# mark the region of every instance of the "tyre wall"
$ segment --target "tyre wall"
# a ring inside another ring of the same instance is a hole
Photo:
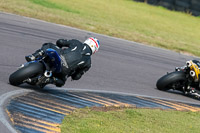
[[[162,6],[168,9],[173,10],[184,12],[190,13],[195,16],[200,16],[200,0],[133,0],[136,1],[141,2],[145,2],[152,5]]]

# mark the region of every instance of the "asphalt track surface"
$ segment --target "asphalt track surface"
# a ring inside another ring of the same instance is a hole
[[[91,36],[95,36],[100,40],[101,46],[99,52],[92,56],[92,68],[78,81],[74,81],[68,80],[63,88],[71,88],[104,91],[119,92],[131,94],[135,94],[162,98],[188,102],[200,105],[199,100],[184,96],[180,93],[174,92],[164,92],[156,89],[156,80],[168,72],[173,71],[176,66],[183,66],[187,60],[194,59],[198,59],[195,57],[187,56],[178,53],[133,42],[98,34],[69,27],[45,22],[20,16],[10,14],[0,13],[0,86],[0,95],[16,90],[26,90],[30,87],[25,85],[26,86],[17,87],[11,86],[8,82],[9,75],[16,70],[19,65],[25,62],[24,56],[29,54],[40,48],[43,43],[47,42],[51,42],[55,43],[57,39],[61,38],[70,39],[76,38],[82,41]],[[0,122],[0,128],[4,133],[9,132],[4,125]],[[50,85],[46,89],[55,87]]]

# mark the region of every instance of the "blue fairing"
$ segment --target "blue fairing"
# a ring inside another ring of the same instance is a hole
[[[46,55],[48,55],[50,59],[50,62],[49,63],[52,70],[53,68],[52,72],[53,71],[56,73],[60,73],[61,71],[61,59],[59,55],[56,51],[56,50],[50,48],[45,51]]]

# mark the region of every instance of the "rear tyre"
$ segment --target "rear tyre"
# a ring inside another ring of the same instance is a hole
[[[185,73],[181,71],[177,71],[170,73],[166,75],[165,75],[158,80],[156,85],[157,87],[157,89],[165,91],[171,89],[172,89],[172,85],[176,83],[181,83],[185,81],[186,80]]]
[[[10,75],[9,80],[10,84],[16,86],[20,85],[21,84],[27,79],[35,76],[39,74],[42,74],[44,70],[43,70],[44,68],[42,63],[38,62],[34,62],[29,64],[28,65],[21,68],[15,72]]]

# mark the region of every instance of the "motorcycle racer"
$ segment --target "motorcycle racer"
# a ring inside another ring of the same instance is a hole
[[[95,37],[91,37],[87,39],[83,43],[76,39],[69,40],[63,39],[59,39],[56,41],[56,45],[52,43],[45,43],[41,48],[31,55],[25,56],[25,58],[28,62],[33,61],[38,58],[39,58],[46,55],[44,55],[46,49],[51,48],[55,50],[59,55],[61,59],[61,62],[62,68],[61,72],[53,75],[52,77],[43,79],[42,84],[39,85],[42,89],[45,85],[50,84],[54,84],[58,87],[60,87],[64,85],[67,79],[66,76],[71,78],[73,80],[79,80],[85,72],[86,72],[90,69],[91,65],[91,55],[95,54],[98,50],[100,46],[99,40]]]
[[[176,67],[174,72],[170,72],[158,79],[156,85],[159,90],[164,90],[162,91],[171,90],[169,89],[177,90],[182,92],[186,95],[192,95],[198,98],[200,98],[200,62],[197,60],[188,60],[190,61],[186,61],[186,65],[185,65],[181,67]]]

